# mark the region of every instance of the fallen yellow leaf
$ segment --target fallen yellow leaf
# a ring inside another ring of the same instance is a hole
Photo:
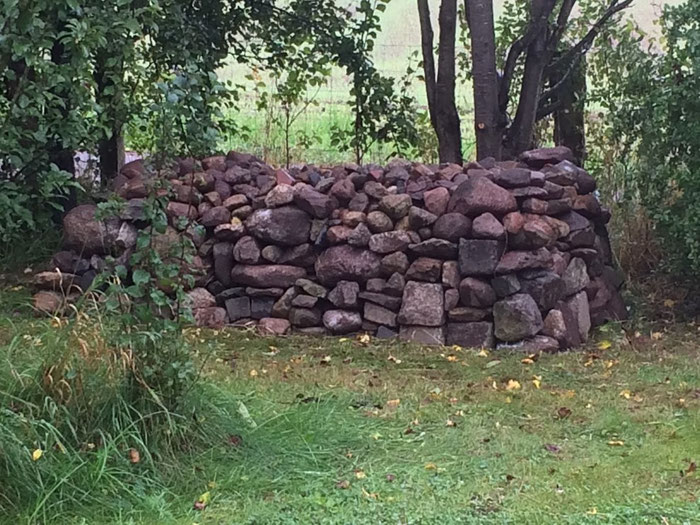
[[[530,358],[525,358],[521,360],[521,363],[524,364],[529,365],[534,364],[534,360]]]
[[[667,299],[663,301],[663,303],[664,307],[671,308],[675,306],[676,302],[676,301],[669,299]]]
[[[457,426],[455,422],[453,420],[449,419],[446,422],[446,426],[451,427],[455,427]]]
[[[365,472],[361,470],[357,470],[356,472],[355,470],[355,477],[358,479],[365,479],[366,477],[366,476]]]
[[[663,336],[664,335],[660,332],[653,332],[651,335],[652,339],[656,340],[660,340]]]
[[[613,344],[609,341],[605,340],[600,342],[599,342],[597,346],[599,350],[605,350],[609,349],[612,345]]]
[[[400,399],[391,399],[386,402],[387,407],[391,407],[393,408],[397,407],[400,403]]]
[[[518,390],[521,388],[521,384],[516,380],[510,379],[512,380],[509,380],[506,386],[506,390],[510,391],[514,390]]]
[[[35,449],[32,453],[32,460],[34,461],[38,461],[43,455],[43,451],[40,449]]]
[[[610,446],[624,446],[624,441],[618,440],[612,440],[608,442],[609,447]]]
[[[391,354],[388,358],[388,361],[395,362],[393,363],[400,364],[402,361],[399,359],[398,359],[392,355]]]
[[[620,397],[624,397],[626,399],[630,399],[632,396],[631,390],[625,389],[620,392]]]
[[[371,338],[369,334],[363,334],[359,336],[358,337],[358,342],[365,345],[369,344],[371,342]]]
[[[532,382],[536,389],[540,389],[541,385],[541,376],[534,376]]]
[[[436,464],[432,462],[429,462],[425,464],[425,469],[428,470],[433,470],[437,469],[437,465]]]
[[[481,351],[477,353],[477,356],[482,357],[488,357],[489,353],[486,349],[482,349]]]
[[[257,377],[258,375],[258,374],[257,370],[253,369],[251,371],[250,369],[249,376],[252,377]]]
[[[128,452],[129,460],[132,464],[136,464],[140,462],[140,455],[139,451],[133,448],[130,448]]]
[[[446,359],[450,362],[457,362],[458,360],[458,358],[456,356],[452,355],[448,355]]]

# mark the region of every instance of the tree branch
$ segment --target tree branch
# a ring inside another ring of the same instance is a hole
[[[547,48],[551,53],[555,52],[558,45],[562,37],[567,25],[573,8],[577,0],[563,0],[557,19],[556,25],[547,43]]]
[[[575,60],[577,56],[585,54],[590,48],[597,36],[602,30],[611,17],[630,6],[634,0],[625,0],[620,3],[620,0],[611,0],[610,5],[597,22],[591,27],[586,35],[574,46],[557,60],[547,66],[545,74],[548,74],[557,69],[560,69],[563,65]]]
[[[556,100],[556,101],[538,108],[536,116],[536,120],[539,121],[545,118],[559,110],[564,108],[564,103],[560,100]]]
[[[513,43],[510,48],[507,56],[502,78],[501,77],[499,92],[499,108],[501,112],[506,112],[509,101],[510,89],[512,80],[518,60],[523,51],[528,48],[540,31],[543,31],[549,17],[555,6],[556,0],[533,0],[529,23],[524,35]]]
[[[426,87],[430,117],[435,127],[436,123],[435,118],[436,110],[436,77],[435,62],[433,52],[434,35],[431,21],[428,0],[417,0],[421,32],[421,38],[424,76]]]

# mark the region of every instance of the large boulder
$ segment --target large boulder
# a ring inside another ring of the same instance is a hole
[[[305,212],[297,208],[288,206],[271,209],[263,209],[255,211],[246,221],[247,230],[255,237],[266,242],[287,246],[292,246],[308,242],[311,225],[311,220]]]
[[[371,278],[379,276],[381,257],[373,252],[345,245],[328,248],[316,259],[315,269],[318,280],[325,285],[334,285],[342,281],[353,281],[364,282]]]
[[[493,275],[498,265],[504,250],[504,243],[497,240],[471,239],[461,239],[459,246],[459,268],[462,275],[466,276],[489,275]]]
[[[571,150],[563,145],[550,148],[541,148],[525,152],[520,155],[520,160],[525,163],[531,168],[536,169],[540,169],[548,164],[555,165],[563,161],[573,162],[575,159]]]
[[[107,229],[105,223],[96,218],[97,206],[90,204],[86,204],[75,207],[66,214],[63,220],[63,244],[65,248],[73,250],[84,256],[107,253],[110,247],[107,238]]]
[[[323,325],[333,334],[345,334],[358,331],[362,326],[362,319],[359,313],[357,312],[341,310],[328,310],[323,315]]]
[[[526,294],[516,294],[495,303],[493,310],[496,337],[501,341],[512,342],[517,341],[531,337],[537,334],[543,328],[543,320],[538,306],[532,297]]]
[[[453,195],[448,206],[448,211],[460,213],[471,216],[476,216],[488,212],[497,215],[502,215],[517,210],[517,203],[515,197],[507,190],[490,181],[485,177],[473,177],[458,186]]]
[[[487,322],[470,322],[466,323],[449,323],[447,326],[446,345],[455,345],[466,348],[493,348],[495,344],[493,328],[493,323]]]

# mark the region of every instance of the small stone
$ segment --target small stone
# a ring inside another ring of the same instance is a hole
[[[390,232],[394,227],[393,223],[389,216],[384,213],[380,211],[371,211],[367,216],[367,225],[371,232],[377,234],[379,233]]]
[[[214,228],[214,236],[218,241],[227,242],[234,242],[241,238],[245,233],[245,228],[239,219],[235,218],[232,222],[218,225]]]
[[[357,193],[353,198],[348,205],[348,209],[352,211],[360,212],[364,213],[367,209],[369,205],[369,199],[367,195],[363,193]]]
[[[397,251],[402,251],[406,249],[412,241],[411,236],[407,233],[403,231],[390,231],[390,232],[375,234],[371,236],[369,243],[370,250],[376,253],[382,254],[386,254]]]
[[[420,257],[413,262],[407,271],[406,278],[412,280],[430,282],[439,282],[441,276],[442,264],[442,260],[424,257]]]
[[[235,322],[241,319],[248,318],[251,316],[250,299],[247,297],[240,297],[229,299],[225,302],[225,306],[228,316],[230,322]]]
[[[359,212],[347,211],[341,215],[341,219],[344,225],[349,227],[354,228],[360,224],[365,223],[367,218],[365,213]]]
[[[410,226],[413,230],[417,230],[431,225],[438,219],[437,215],[433,214],[428,211],[418,207],[412,206],[409,211],[409,222]]]
[[[407,215],[412,205],[412,200],[410,196],[406,194],[399,194],[395,195],[388,195],[382,198],[379,204],[380,210],[394,220],[399,220]]]
[[[507,188],[516,188],[530,185],[531,173],[529,169],[517,168],[512,168],[499,171],[496,171],[493,177],[493,181],[500,186]]]
[[[321,285],[315,282],[305,278],[301,278],[295,282],[295,286],[300,290],[309,295],[319,298],[324,298],[328,295],[328,290]]]
[[[406,254],[402,252],[396,252],[386,256],[381,259],[380,266],[381,274],[387,276],[394,274],[394,273],[405,274],[408,269],[410,263]]]
[[[271,314],[273,317],[280,318],[288,318],[290,312],[292,307],[292,300],[296,297],[297,293],[295,287],[289,287],[284,293],[275,303],[273,306]]]
[[[393,311],[398,311],[401,305],[401,298],[399,297],[390,296],[386,294],[369,292],[362,292],[358,295],[360,299],[374,303]]]
[[[269,208],[274,208],[286,205],[292,203],[294,199],[294,191],[292,186],[285,184],[275,186],[264,198],[265,205]]]
[[[533,169],[540,169],[549,163],[553,165],[565,160],[572,162],[574,161],[574,156],[571,150],[564,146],[557,146],[557,147],[537,149],[525,152],[520,155],[519,160],[524,162]]]
[[[409,250],[416,255],[423,255],[447,260],[456,258],[458,252],[457,245],[444,239],[440,239],[432,238],[416,244],[409,245]]]
[[[340,310],[327,310],[323,316],[323,324],[332,334],[341,335],[359,331],[362,326],[362,319],[359,313],[350,311]]]
[[[332,304],[338,308],[355,308],[358,304],[358,295],[360,292],[360,287],[358,283],[350,281],[340,281],[332,291],[328,295],[328,299]]]
[[[216,306],[216,297],[204,288],[195,288],[187,292],[187,303],[190,308],[195,309],[214,307]]]
[[[371,302],[365,302],[364,309],[364,319],[373,323],[386,326],[393,327],[397,327],[397,317],[395,313],[390,310]]]
[[[517,341],[531,337],[537,334],[543,328],[543,320],[539,309],[536,303],[532,297],[526,294],[516,294],[495,303],[493,310],[495,329],[495,335],[499,340],[509,342]]]
[[[546,311],[554,307],[564,294],[564,283],[559,275],[553,272],[547,271],[541,271],[533,278],[521,278],[520,280],[522,293],[530,295],[535,301],[541,310]]]
[[[339,244],[346,243],[353,231],[352,229],[346,226],[342,225],[336,225],[330,227],[327,232],[326,236],[327,240],[330,244]]]
[[[461,323],[482,321],[488,317],[490,310],[470,307],[456,307],[448,310],[448,319],[453,322]]]
[[[494,240],[461,239],[459,247],[459,267],[461,275],[472,276],[492,275],[496,270],[504,250],[504,246],[502,242]]]
[[[317,259],[315,265],[315,272],[318,279],[324,285],[333,285],[345,280],[351,280],[364,283],[371,278],[379,276],[380,257],[373,252],[345,245],[331,247],[324,251]]]
[[[485,177],[471,178],[458,186],[451,198],[448,207],[448,212],[455,212],[470,216],[475,216],[488,212],[500,215],[517,210],[517,203],[515,197],[507,190],[490,181]]]
[[[231,272],[231,278],[233,282],[248,286],[257,287],[277,287],[286,288],[292,286],[300,278],[306,276],[306,271],[302,268],[286,265],[261,265],[257,266],[245,265],[235,265]]]
[[[41,272],[35,275],[33,279],[33,283],[37,288],[45,290],[68,293],[72,291],[77,291],[78,281],[78,276],[73,274],[64,273],[58,271],[54,272]]]
[[[281,288],[265,288],[245,287],[245,295],[252,297],[271,297],[276,299],[281,297],[284,294],[285,290]]]
[[[311,226],[311,222],[308,215],[299,209],[289,206],[279,208],[256,210],[246,221],[246,227],[253,236],[265,242],[287,246],[294,246],[308,242]]]
[[[262,249],[261,253],[263,258],[268,261],[275,263],[279,261],[285,251],[280,247],[273,245],[269,245]]]
[[[459,272],[458,263],[455,261],[444,261],[442,268],[442,283],[444,287],[451,288],[458,288],[461,279]]]
[[[292,301],[292,306],[294,307],[309,308],[313,308],[318,302],[318,297],[314,297],[309,295],[297,295]]]
[[[446,340],[446,345],[456,345],[465,348],[479,349],[486,348],[493,348],[495,345],[493,323],[487,322],[469,322],[467,323],[448,323],[447,327]]]
[[[256,320],[269,317],[272,313],[272,310],[276,301],[274,298],[268,297],[253,297],[251,300],[251,317]]]
[[[233,249],[233,255],[235,260],[240,263],[253,265],[259,263],[261,258],[261,252],[256,240],[252,236],[247,236],[240,239],[235,245]]]
[[[538,335],[515,343],[502,343],[497,346],[497,350],[502,351],[517,351],[529,355],[543,353],[550,353],[558,351],[560,346],[558,341],[556,339],[542,335]]]
[[[563,295],[566,296],[574,295],[587,287],[590,281],[586,264],[582,258],[574,257],[568,265],[563,275]]]
[[[322,321],[321,313],[317,309],[297,308],[292,308],[289,315],[289,320],[293,326],[303,328],[315,327],[320,325]]]
[[[462,214],[458,213],[447,213],[438,218],[433,227],[433,235],[438,238],[453,242],[457,242],[461,238],[469,236],[472,227],[472,223],[470,219]]]
[[[367,247],[369,243],[370,239],[372,235],[369,229],[365,224],[361,223],[356,226],[348,236],[347,243],[352,246],[359,247]]]
[[[56,292],[48,291],[40,291],[34,295],[32,299],[34,309],[39,312],[51,315],[56,315],[62,312],[64,305],[64,296]]]
[[[221,205],[217,207],[214,207],[209,210],[201,217],[200,222],[202,225],[208,228],[213,228],[221,224],[229,223],[231,219],[231,214],[229,210]]]
[[[485,213],[475,218],[472,223],[472,235],[478,239],[493,239],[500,240],[505,238],[505,230],[503,226],[493,214],[489,213]]]
[[[456,309],[458,306],[460,298],[459,295],[459,291],[456,289],[449,289],[445,291],[444,307],[445,311],[449,313],[452,310]]]
[[[445,187],[439,187],[425,192],[423,196],[425,207],[432,214],[439,216],[444,214],[447,208],[450,198],[450,193]]]
[[[400,297],[403,295],[403,291],[405,287],[406,281],[405,277],[399,273],[394,273],[388,280],[383,290],[386,294],[391,296]]]
[[[461,303],[465,306],[479,308],[484,308],[492,306],[496,301],[496,294],[492,287],[486,282],[471,277],[467,277],[461,281],[459,288]]]
[[[507,273],[513,273],[524,270],[529,269],[546,268],[550,266],[552,262],[552,254],[545,247],[538,250],[532,251],[510,251],[505,253],[501,258],[496,268],[496,273],[502,274]]]
[[[317,191],[310,186],[303,184],[294,185],[294,202],[299,208],[315,218],[323,219],[331,215],[334,206],[332,200],[327,196]]]
[[[491,285],[496,293],[497,297],[501,299],[519,292],[521,288],[520,282],[517,276],[513,274],[509,274],[505,275],[499,276],[491,280]]]
[[[565,341],[566,331],[566,326],[562,312],[556,309],[552,309],[548,313],[544,320],[544,326],[541,331],[542,334],[553,338],[559,341]]]
[[[281,336],[287,334],[291,328],[291,325],[288,320],[276,318],[262,318],[258,324],[258,330],[261,335]]]
[[[231,196],[224,200],[223,205],[226,208],[231,211],[238,209],[248,204],[248,198],[244,195],[240,194],[236,194]]]
[[[444,322],[445,315],[444,310],[444,296],[442,286],[439,284],[420,283],[415,281],[409,281],[406,285],[404,291],[402,304],[398,319],[402,325],[435,326],[441,326]]]
[[[196,326],[214,329],[221,329],[226,325],[228,317],[227,312],[224,308],[217,307],[198,308],[193,310],[193,315]]]

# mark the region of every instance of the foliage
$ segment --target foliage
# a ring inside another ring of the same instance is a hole
[[[700,116],[697,94],[700,84],[698,65],[700,61],[700,29],[696,21],[700,11],[700,2],[693,0],[678,6],[665,8],[660,22],[662,38],[658,41],[651,39],[630,22],[613,34],[617,45],[603,49],[594,61],[594,102],[602,107],[600,132],[597,138],[599,144],[606,141],[614,145],[619,165],[626,167],[614,180],[613,197],[617,201],[632,207],[638,199],[647,211],[666,247],[670,262],[678,263],[685,270],[700,272],[700,212],[700,145],[697,123]]]

